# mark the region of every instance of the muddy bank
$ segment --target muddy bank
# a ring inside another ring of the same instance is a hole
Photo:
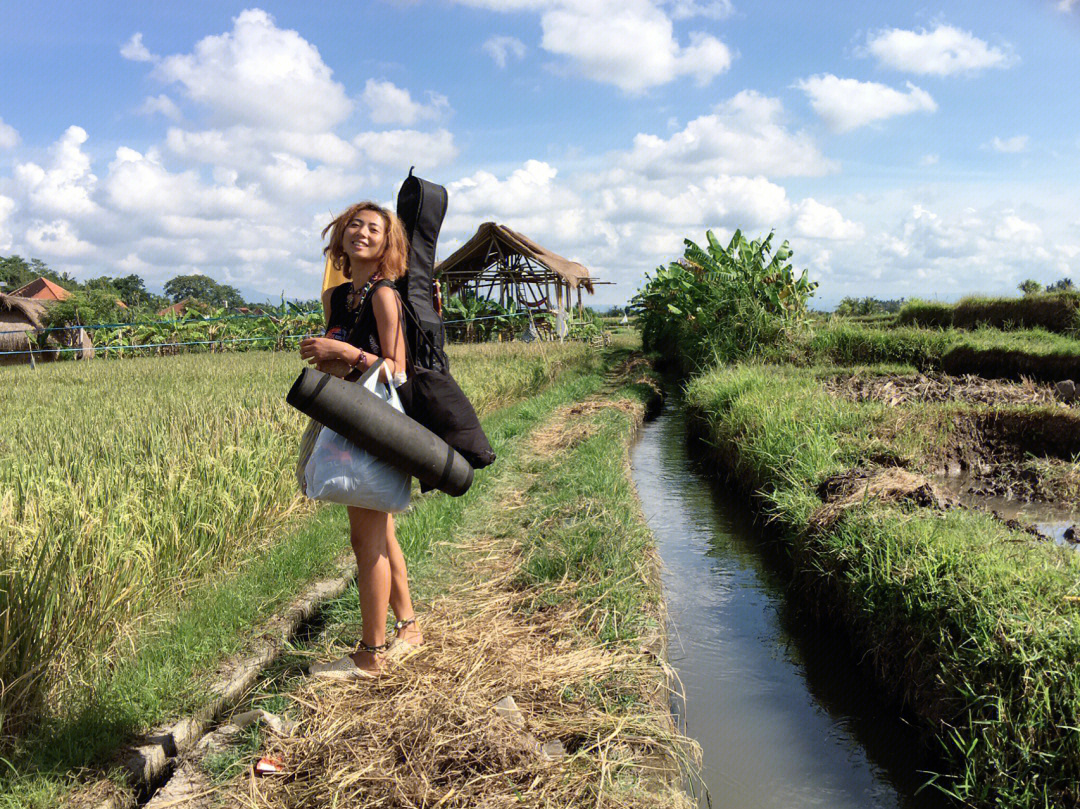
[[[1026,380],[1015,382],[989,379],[970,374],[958,376],[937,373],[904,375],[888,374],[872,374],[836,375],[822,380],[823,387],[831,393],[854,402],[879,401],[893,406],[914,403],[964,402],[971,404],[996,405],[1047,405],[1066,404],[1057,393],[1053,384]]]
[[[822,380],[823,387],[833,396],[856,403],[877,402],[902,409],[916,419],[919,407],[957,405],[945,412],[925,410],[925,425],[944,425],[942,443],[924,448],[923,456],[914,461],[915,470],[935,477],[963,479],[965,486],[948,485],[954,493],[1069,506],[1080,498],[1080,406],[1075,399],[1066,402],[1059,386],[1026,380],[1016,383],[968,375],[959,377],[939,374],[878,375],[835,375]]]

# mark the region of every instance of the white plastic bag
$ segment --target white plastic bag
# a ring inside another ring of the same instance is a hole
[[[411,477],[385,461],[377,458],[330,429],[322,427],[304,470],[306,495],[313,499],[393,513],[405,510],[410,502]],[[367,374],[359,382],[400,412],[404,412],[395,388],[378,380],[378,368],[373,368],[374,373]]]

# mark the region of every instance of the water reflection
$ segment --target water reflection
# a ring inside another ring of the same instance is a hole
[[[925,777],[916,772],[924,766],[914,733],[899,720],[895,708],[881,701],[844,642],[817,627],[799,623],[784,610],[785,577],[780,567],[770,562],[748,508],[699,475],[687,453],[681,413],[669,411],[647,427],[633,453],[634,475],[643,507],[664,563],[664,583],[670,618],[671,660],[685,687],[687,702],[683,714],[688,732],[703,746],[703,775],[714,807],[831,807],[928,807],[942,804],[930,790],[913,795]]]

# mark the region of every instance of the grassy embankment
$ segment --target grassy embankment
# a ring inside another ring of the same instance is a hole
[[[1024,377],[1047,381],[1066,379],[1080,380],[1080,341],[1068,336],[1037,329],[1005,331],[985,327],[974,330],[921,328],[913,326],[882,328],[840,321],[817,325],[812,331],[786,343],[765,349],[764,356],[775,361],[802,364],[821,362],[849,365],[896,363],[912,365],[923,371],[941,371],[952,374],[974,374],[990,378],[1018,379]]]
[[[1027,295],[1019,298],[995,298],[979,296],[969,296],[954,304],[914,300],[905,304],[896,317],[897,325],[944,329],[949,328],[966,329],[991,328],[1005,330],[1040,329],[1056,333],[1076,335],[1080,330],[1080,292],[1056,292]]]
[[[284,393],[301,365],[293,355],[254,353],[109,363],[64,364],[6,371],[10,379],[0,396],[0,455],[11,461],[0,468],[4,636],[0,648],[5,718],[4,803],[51,806],[77,767],[90,764],[130,734],[200,705],[202,678],[224,657],[240,649],[252,628],[316,577],[326,574],[347,546],[345,523],[338,509],[313,510],[298,499],[291,469],[303,417],[284,404]],[[488,413],[560,380],[594,372],[596,359],[585,346],[472,346],[453,349],[454,373],[481,413]]]
[[[327,609],[328,622],[320,636],[298,648],[271,673],[253,704],[300,719],[300,731],[289,737],[267,736],[202,761],[203,776],[217,782],[215,799],[254,806],[373,805],[386,801],[402,805],[469,807],[519,801],[526,805],[658,807],[687,806],[674,777],[686,748],[673,732],[658,654],[662,654],[662,624],[653,548],[628,473],[628,447],[653,389],[633,382],[641,370],[625,366],[615,379],[584,378],[503,412],[488,432],[504,463],[419,534],[410,520],[402,531],[410,551],[411,578],[426,638],[425,649],[379,681],[349,686],[308,680],[301,672],[314,659],[335,658],[354,644],[361,623],[355,596],[349,593]],[[247,774],[255,757],[269,754],[287,762],[292,778],[251,782]],[[500,721],[492,707],[507,694],[522,708],[524,728]],[[535,741],[561,741],[569,756],[552,765],[536,754]]]
[[[983,513],[957,509],[943,511],[906,504],[887,504],[868,497],[823,518],[824,482],[856,467],[925,467],[938,461],[965,407],[957,404],[893,407],[877,402],[852,403],[829,395],[817,382],[827,369],[745,365],[709,370],[689,383],[688,402],[699,430],[730,479],[755,496],[784,539],[809,603],[841,620],[874,663],[884,684],[906,699],[930,735],[938,738],[954,768],[937,779],[937,785],[974,806],[1062,806],[1080,803],[1080,641],[1080,557],[1073,550],[1035,541]]]
[[[909,301],[898,314],[860,318],[837,318],[815,322],[809,334],[800,335],[792,342],[765,352],[781,361],[793,361],[805,364],[820,361],[842,364],[908,363],[924,371],[941,371],[951,374],[974,374],[990,378],[1018,379],[1024,377],[1047,381],[1080,378],[1080,293],[1053,293],[1014,298],[968,297],[955,304],[920,301]]]

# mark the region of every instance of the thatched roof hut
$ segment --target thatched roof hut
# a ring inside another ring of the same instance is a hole
[[[552,311],[563,308],[564,299],[569,309],[571,290],[577,290],[578,307],[581,307],[581,289],[593,294],[597,280],[591,277],[587,268],[549,250],[522,234],[494,222],[485,222],[480,225],[475,235],[451,255],[436,266],[436,274],[448,284],[450,295],[470,288],[477,296],[496,297],[505,306],[525,305],[536,310]]]
[[[46,304],[39,300],[0,293],[0,364],[27,364],[29,360],[28,355],[22,354],[11,355],[3,352],[24,351],[36,348],[36,340],[31,336],[43,328],[43,315]]]
[[[34,350],[34,360],[52,360],[59,356],[57,339],[50,337],[46,348],[40,350],[37,337],[45,326],[45,311],[49,304],[46,300],[22,297],[0,293],[0,365],[28,364],[31,356],[25,353],[9,354],[5,352],[23,352]],[[73,354],[78,358],[87,359],[94,356],[94,348],[85,330],[80,328],[76,331],[55,333],[67,338],[62,341],[70,347],[83,349]]]

